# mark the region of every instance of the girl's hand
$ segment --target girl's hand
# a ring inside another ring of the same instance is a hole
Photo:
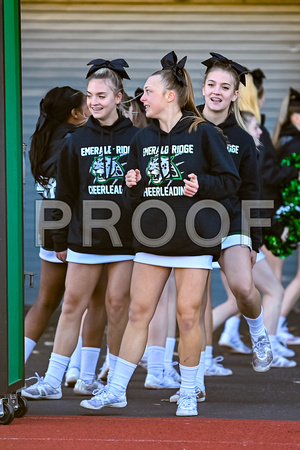
[[[141,175],[139,170],[137,169],[134,170],[132,169],[128,171],[125,177],[126,186],[129,188],[130,188],[133,186],[137,185],[137,184],[141,179]]]
[[[191,179],[190,180],[186,180],[186,179],[183,180],[185,184],[184,192],[184,196],[185,195],[189,197],[193,197],[197,192],[199,188],[197,177],[194,173],[192,173],[187,176]]]
[[[64,263],[68,262],[66,260],[67,254],[67,250],[64,251],[60,252],[56,252],[56,257],[61,261]]]

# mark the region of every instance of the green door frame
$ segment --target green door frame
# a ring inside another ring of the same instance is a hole
[[[13,392],[24,385],[24,295],[23,232],[23,183],[22,152],[21,70],[20,19],[20,0],[0,0],[1,15],[0,20],[0,83],[0,359],[1,363],[0,378],[0,394],[4,395]]]

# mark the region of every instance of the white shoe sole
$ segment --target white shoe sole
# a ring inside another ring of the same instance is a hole
[[[182,416],[180,417],[189,416],[194,416],[198,415],[198,412],[196,411],[189,411],[191,412],[181,410],[179,411],[177,410],[176,412],[176,416]]]
[[[122,408],[127,406],[127,401],[122,402],[118,403],[105,405],[98,407],[96,407],[90,404],[88,400],[83,400],[80,404],[80,406],[86,409],[97,410],[99,410],[105,407],[111,407],[118,408]]]
[[[22,389],[21,394],[22,396],[28,399],[41,400],[39,399],[50,400],[55,400],[60,399],[62,398],[62,394],[54,394],[50,396],[34,396],[30,394],[25,392]]]

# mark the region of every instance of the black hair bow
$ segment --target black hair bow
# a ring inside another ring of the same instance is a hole
[[[162,69],[165,70],[172,70],[174,75],[178,81],[180,83],[186,86],[186,83],[184,73],[182,69],[184,68],[187,59],[187,55],[183,58],[177,63],[177,56],[174,51],[172,51],[166,55],[161,59]]]
[[[125,79],[130,79],[129,75],[127,73],[124,68],[125,67],[129,67],[128,63],[123,59],[116,59],[111,61],[102,59],[96,59],[91,61],[86,65],[92,65],[87,74],[86,77],[87,78],[93,74],[93,73],[102,68],[108,68],[117,73],[122,79],[127,78]]]
[[[246,86],[246,79],[245,74],[249,72],[245,67],[234,61],[230,60],[223,56],[217,53],[212,52],[209,54],[213,56],[212,57],[204,61],[202,61],[202,64],[206,66],[207,70],[206,71],[212,67],[214,63],[218,61],[221,62],[225,63],[231,66],[237,73],[239,77],[241,83],[245,86]]]
[[[266,78],[266,77],[263,71],[259,68],[257,68],[250,72],[250,73],[252,76],[254,84],[258,90],[259,90],[263,83],[263,79]]]

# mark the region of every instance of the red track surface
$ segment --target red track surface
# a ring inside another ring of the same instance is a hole
[[[23,418],[16,419],[8,426],[0,426],[0,448],[4,450],[11,449],[33,450],[56,449],[76,450],[80,449],[91,450],[97,449],[106,450],[133,450],[138,449],[147,450],[151,449],[160,450],[202,450],[265,449],[292,450],[300,449],[300,423],[291,421],[222,420],[218,419],[183,418],[120,418],[93,416],[54,416],[32,416],[28,415]]]

